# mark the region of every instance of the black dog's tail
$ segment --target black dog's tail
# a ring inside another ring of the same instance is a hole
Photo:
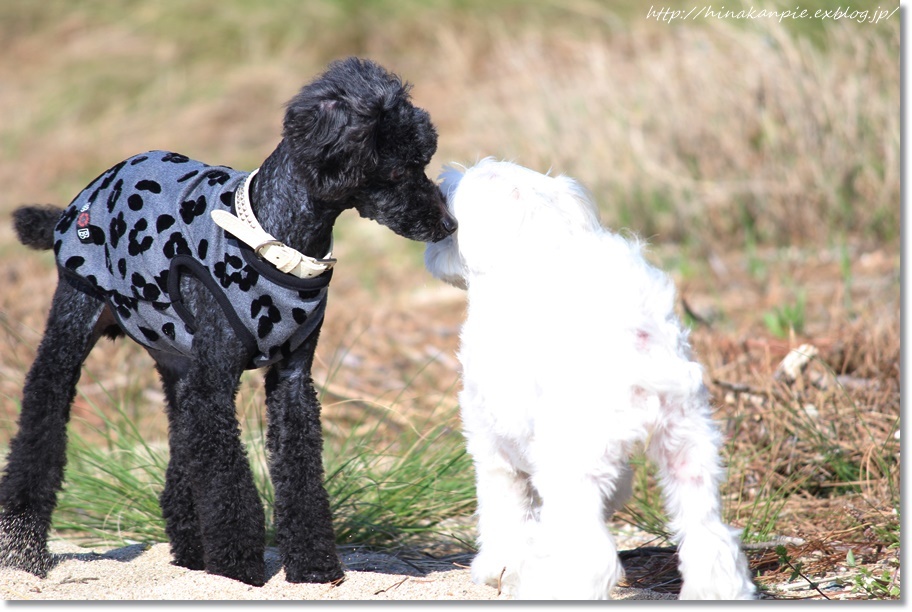
[[[52,205],[21,206],[12,213],[14,228],[21,243],[33,249],[44,250],[53,248],[55,226],[64,210]]]

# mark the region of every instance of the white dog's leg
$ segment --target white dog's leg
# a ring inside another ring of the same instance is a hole
[[[633,478],[634,472],[629,462],[624,464],[613,490],[611,494],[604,497],[603,501],[604,515],[604,520],[607,521],[611,520],[615,513],[622,509],[632,495],[633,491]]]
[[[517,599],[609,599],[611,590],[624,575],[614,540],[604,521],[603,499],[605,483],[578,471],[561,470],[552,472],[538,472],[532,477],[542,501],[540,517],[534,536],[534,545],[522,562]]]
[[[666,396],[662,398],[663,417],[648,446],[649,455],[657,464],[672,529],[679,544],[678,554],[683,582],[680,599],[753,599],[755,594],[746,559],[740,548],[739,531],[722,523],[719,487],[723,473],[719,458],[720,434],[710,415],[703,388],[696,397]]]
[[[498,452],[480,452],[475,444],[474,453],[476,476],[479,551],[471,565],[471,575],[474,583],[490,585],[509,595],[515,594],[520,561],[529,545],[530,523],[534,522],[533,514],[534,496],[530,488],[527,475],[515,469]]]

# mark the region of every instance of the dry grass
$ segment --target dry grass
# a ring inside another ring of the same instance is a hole
[[[889,563],[899,550],[887,548],[898,536],[899,420],[899,19],[876,26],[833,22],[818,25],[813,44],[773,24],[717,22],[668,26],[648,22],[629,4],[616,15],[595,2],[508,4],[481,11],[474,4],[352,5],[331,1],[256,5],[238,1],[111,6],[107,3],[9,0],[0,6],[0,178],[4,188],[0,218],[24,202],[66,202],[102,169],[137,151],[162,147],[241,168],[253,168],[277,143],[283,103],[332,57],[353,53],[372,56],[413,82],[415,100],[430,111],[440,131],[440,149],[430,169],[491,155],[577,177],[593,191],[607,225],[632,229],[655,244],[651,257],[676,276],[683,311],[695,325],[694,341],[729,436],[726,501],[731,521],[758,534],[802,537],[806,543],[788,550],[809,571],[834,570],[849,548],[866,563]],[[456,404],[457,365],[454,358],[464,306],[463,295],[436,282],[421,268],[421,248],[352,215],[344,215],[335,235],[340,262],[314,372],[324,388],[324,423],[330,439],[341,441],[376,417],[388,440]],[[0,225],[0,428],[11,433],[22,382],[38,343],[55,276],[50,255],[27,252],[15,243],[9,223]],[[162,397],[147,356],[131,344],[107,345],[89,357],[74,414],[92,420],[91,405],[119,404],[152,439],[163,437]],[[807,341],[820,353],[794,384],[777,381],[774,371],[789,349]],[[789,573],[775,555],[761,549],[751,561],[769,584]],[[262,399],[261,377],[253,372],[241,388],[245,407]]]

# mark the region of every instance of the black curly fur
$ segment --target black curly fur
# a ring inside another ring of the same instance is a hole
[[[423,172],[436,149],[437,135],[426,112],[411,105],[406,84],[373,62],[351,58],[331,64],[325,73],[304,88],[287,105],[282,142],[263,163],[251,187],[251,202],[264,229],[309,256],[322,257],[330,246],[333,222],[344,209],[353,208],[408,238],[423,241],[440,240],[457,229],[438,188]],[[190,275],[181,280],[181,296],[198,323],[191,358],[151,350],[166,396],[171,456],[160,501],[175,564],[259,585],[265,583],[263,510],[252,477],[235,412],[235,395],[249,355],[210,291]],[[55,293],[44,336],[24,387],[18,432],[11,442],[7,465],[0,486],[0,563],[44,575],[54,562],[45,544],[65,465],[66,425],[82,362],[101,335],[113,337],[120,333],[106,303],[89,288],[62,276]],[[336,551],[328,497],[323,486],[321,411],[310,373],[319,329],[295,353],[270,368],[266,378],[269,466],[275,490],[275,524],[287,581],[328,583],[344,576]],[[14,224],[21,241],[32,248],[50,248],[60,208],[27,206],[14,212]]]
[[[16,209],[12,214],[14,229],[18,238],[22,244],[31,248],[41,250],[47,250],[52,248],[53,242],[54,227],[62,212],[61,208],[51,205],[42,206],[27,206]]]

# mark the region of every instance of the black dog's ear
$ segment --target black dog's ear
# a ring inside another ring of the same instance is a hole
[[[371,61],[353,58],[332,64],[322,76],[302,89],[289,103],[286,112],[283,134],[286,145],[290,147],[297,169],[304,174],[314,197],[332,200],[344,198],[351,190],[359,186],[378,163],[379,124],[384,114],[401,101],[407,100],[407,91],[399,79]]]
[[[352,111],[344,101],[323,99],[303,108],[299,105],[290,106],[286,115],[283,136],[286,142],[291,148],[296,169],[304,174],[311,195],[320,199],[336,200],[342,198],[362,181],[368,170],[376,164],[374,122],[363,122],[353,115]]]

